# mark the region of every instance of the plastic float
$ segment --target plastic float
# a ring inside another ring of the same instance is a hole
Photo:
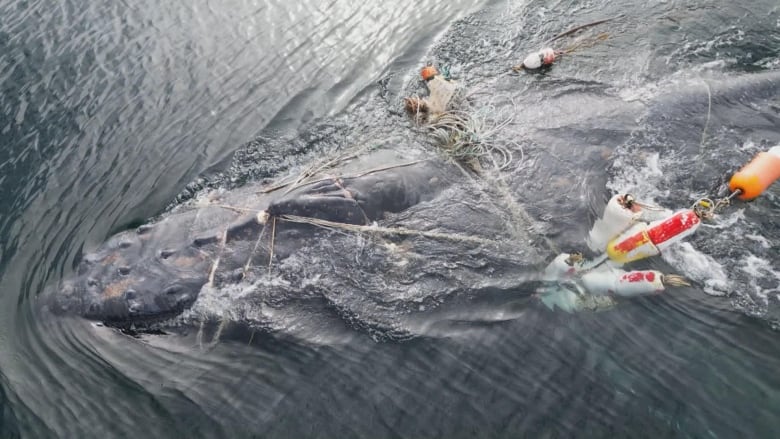
[[[439,74],[438,70],[433,66],[429,65],[424,67],[421,70],[421,75],[423,80],[428,81],[432,79]]]
[[[564,54],[570,54],[579,48],[592,45],[606,38],[608,34],[602,34],[592,38],[578,42],[563,50],[556,50],[550,47],[546,47],[527,56],[525,58],[521,64],[513,67],[514,71],[525,70],[536,70],[553,64],[557,58]],[[584,29],[608,22],[618,17],[603,19],[577,26],[567,31],[561,33],[555,36],[546,42],[547,45],[566,36],[570,36]]]
[[[626,194],[624,195],[615,195],[610,199],[605,208],[602,217],[597,219],[589,233],[587,242],[590,249],[596,252],[602,252],[606,247],[607,243],[625,231],[639,220],[642,214],[641,208],[633,199],[632,195]]]
[[[552,310],[558,308],[567,312],[586,310],[600,310],[615,306],[615,297],[633,297],[663,293],[669,287],[690,286],[682,277],[675,275],[667,275],[655,270],[625,271],[608,264],[603,264],[588,269],[588,262],[584,261],[580,253],[558,255],[546,268],[542,280],[546,282],[554,282],[554,285],[545,285],[536,291],[542,303]]]
[[[620,264],[631,262],[660,254],[662,250],[690,235],[700,226],[701,220],[696,212],[692,209],[686,209],[677,212],[667,219],[655,221],[649,224],[645,223],[636,224],[621,235],[608,243],[606,249],[606,253],[610,260]]]
[[[589,293],[601,295],[613,295],[625,297],[632,297],[650,294],[657,294],[665,291],[665,286],[690,286],[680,276],[672,275],[666,275],[656,270],[628,271],[617,269],[598,270],[585,273],[581,278],[582,285]]]
[[[780,145],[772,147],[768,152],[760,152],[746,165],[739,171],[732,176],[729,183],[729,188],[732,192],[741,191],[736,197],[746,201],[752,200],[760,195],[780,177]]]
[[[548,47],[528,55],[519,66],[514,67],[515,70],[519,70],[523,69],[530,70],[535,70],[545,66],[552,65],[555,61],[558,54],[560,54],[553,49]]]

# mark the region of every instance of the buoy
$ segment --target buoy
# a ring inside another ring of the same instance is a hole
[[[615,195],[610,199],[605,208],[602,217],[596,220],[592,228],[589,233],[587,243],[590,249],[595,252],[603,252],[608,242],[618,236],[632,225],[638,221],[639,217],[642,213],[641,209],[636,203],[626,202],[626,199],[631,196],[627,194],[625,195]]]
[[[628,272],[616,269],[608,270],[591,271],[583,275],[581,279],[584,287],[589,293],[597,295],[613,295],[629,297],[656,293],[664,291],[663,274],[658,271],[652,270],[634,271]]]
[[[430,65],[423,67],[421,71],[421,75],[423,80],[427,81],[433,78],[440,73],[438,71],[434,66],[431,65]]]
[[[527,56],[522,63],[522,67],[525,69],[534,70],[539,68],[545,65],[551,65],[555,61],[556,55],[555,50],[551,48],[544,48]]]
[[[732,192],[740,189],[741,193],[737,198],[747,201],[752,200],[760,195],[775,181],[780,177],[780,145],[771,148],[768,152],[761,152],[756,155],[753,160],[732,176],[729,183],[729,187]]]
[[[542,278],[545,281],[560,281],[577,275],[581,270],[581,264],[572,262],[572,255],[564,253],[557,256],[545,269]]]
[[[668,218],[650,223],[638,223],[618,237],[607,244],[606,252],[610,259],[621,264],[638,260],[657,255],[664,249],[674,243],[679,241],[693,233],[702,222],[693,210],[687,209],[676,212]]]

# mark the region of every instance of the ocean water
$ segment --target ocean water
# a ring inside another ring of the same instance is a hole
[[[677,210],[716,192],[728,175],[758,152],[780,142],[780,6],[766,0],[744,5],[722,1],[616,1],[356,2],[195,2],[179,5],[99,1],[89,3],[0,1],[0,422],[0,437],[772,437],[780,427],[780,340],[780,254],[777,249],[780,194],[775,186],[755,202],[732,205],[682,246],[640,266],[687,276],[694,286],[592,312],[553,312],[521,290],[452,299],[442,295],[404,316],[338,303],[349,312],[330,314],[289,306],[265,306],[260,326],[188,322],[170,333],[136,337],[78,318],[42,316],[35,304],[45,288],[72,274],[80,256],[108,238],[208,191],[231,189],[294,170],[318,156],[355,143],[385,145],[425,136],[402,112],[401,97],[423,90],[416,73],[427,61],[445,67],[471,92],[472,106],[503,126],[493,139],[515,147],[515,161],[505,174],[514,199],[534,221],[534,231],[561,249],[581,249],[590,226],[613,191],[631,191],[641,199]],[[571,52],[542,74],[517,74],[508,69],[557,34],[580,24],[609,17],[615,20],[552,43]],[[202,301],[197,309],[221,314],[242,295],[226,292],[231,301]],[[390,318],[410,336],[396,337],[375,325]]]

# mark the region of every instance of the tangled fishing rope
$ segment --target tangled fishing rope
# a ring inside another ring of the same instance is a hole
[[[513,161],[513,154],[511,149],[494,141],[492,137],[503,128],[512,123],[514,117],[510,116],[501,121],[495,122],[488,117],[495,111],[490,105],[472,113],[459,110],[448,111],[439,116],[436,121],[429,125],[430,134],[437,147],[449,157],[459,162],[468,162],[473,160],[486,159],[493,163],[497,171],[501,171],[508,167]]]
[[[499,242],[488,239],[465,235],[439,232],[422,231],[400,227],[384,227],[376,225],[358,225],[331,221],[314,218],[291,215],[280,215],[278,218],[285,221],[303,224],[308,224],[331,230],[344,230],[359,233],[370,233],[394,236],[419,236],[433,239],[446,240],[460,242],[468,242],[478,244],[498,246]]]

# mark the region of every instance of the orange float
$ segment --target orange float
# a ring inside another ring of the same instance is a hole
[[[427,81],[439,74],[438,70],[433,66],[432,65],[428,65],[428,66],[423,67],[421,71],[421,75],[423,80]]]
[[[729,183],[729,187],[732,192],[739,190],[742,192],[737,196],[742,200],[749,201],[759,196],[775,181],[780,177],[780,146],[775,146],[767,152],[760,152],[746,165],[739,171],[732,176]]]

